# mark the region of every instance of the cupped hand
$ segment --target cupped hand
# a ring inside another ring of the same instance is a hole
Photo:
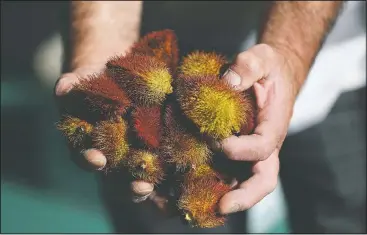
[[[79,82],[81,78],[86,78],[88,75],[101,72],[104,67],[104,64],[91,67],[85,67],[76,69],[72,72],[63,74],[56,82],[54,91],[56,99],[59,99],[69,93],[75,84]],[[154,188],[153,184],[141,181],[135,181],[131,183],[131,188],[133,195],[132,200],[135,202],[140,202],[145,200],[148,198],[152,199],[159,207],[165,200],[153,193]],[[106,166],[107,160],[103,153],[97,149],[92,148],[84,151],[80,154],[82,159],[78,159],[78,162],[82,162],[84,164],[78,164],[89,169],[93,169],[97,171],[102,170]]]
[[[237,161],[249,161],[254,162],[252,169],[253,176],[244,182],[239,182],[236,189],[223,196],[219,204],[219,211],[223,214],[227,214],[248,209],[252,207],[275,189],[277,183],[279,168],[279,161],[278,154],[286,135],[291,117],[296,96],[295,81],[296,72],[293,65],[294,62],[286,52],[275,48],[265,44],[258,44],[246,51],[239,54],[234,62],[223,76],[236,90],[243,91],[251,87],[253,87],[257,102],[257,106],[258,110],[256,124],[253,134],[249,135],[236,136],[232,136],[220,142],[220,147],[229,159]]]

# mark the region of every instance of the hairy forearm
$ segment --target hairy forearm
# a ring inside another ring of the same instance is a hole
[[[71,33],[72,41],[71,64],[71,69],[83,67],[97,67],[103,65],[109,57],[126,52],[133,43],[138,39],[139,35],[140,24],[142,5],[142,1],[73,1],[71,5]]]
[[[326,35],[339,12],[342,2],[336,1],[276,1],[271,7],[268,18],[265,24],[259,42],[269,44],[283,52],[293,66],[295,71],[295,88],[297,94],[301,87],[315,58]]]

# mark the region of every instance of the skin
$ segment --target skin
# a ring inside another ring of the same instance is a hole
[[[217,144],[230,159],[241,161],[253,161],[253,169],[254,176],[245,182],[238,182],[235,190],[228,193],[220,200],[219,209],[222,214],[227,214],[248,209],[257,203],[268,194],[274,190],[277,184],[279,169],[279,161],[278,154],[286,135],[297,95],[303,84],[325,36],[337,15],[343,2],[308,1],[290,2],[280,1],[274,3],[270,10],[269,15],[266,21],[258,44],[246,51],[239,54],[223,77],[232,84],[234,89],[244,91],[253,85],[255,92],[259,111],[254,134],[247,136],[232,136]],[[112,2],[77,2],[72,3],[73,22],[72,31],[74,46],[72,50],[71,72],[62,75],[56,84],[55,91],[56,97],[65,95],[79,78],[93,72],[98,72],[110,56],[128,51],[133,42],[138,39],[139,33],[140,18],[142,5],[140,1]],[[134,181],[131,186],[133,192],[137,195],[142,195],[152,200],[162,209],[167,201],[162,197],[156,195],[153,185],[139,181]],[[84,152],[85,159],[96,169],[102,169],[106,163],[106,159],[101,152],[95,149],[91,149]]]
[[[254,176],[245,182],[240,182],[237,189],[226,194],[221,200],[219,205],[221,214],[226,214],[245,210],[250,208],[276,188],[279,169],[279,151],[286,136],[296,98],[299,91],[320,48],[324,38],[336,17],[343,2],[317,2],[312,1],[290,2],[281,1],[274,3],[260,38],[260,44],[256,45],[248,50],[239,54],[228,72],[224,78],[231,82],[235,89],[246,90],[253,85],[259,110],[256,127],[253,134],[248,136],[232,136],[222,141],[221,147],[230,159],[241,161],[254,161],[253,170]]]

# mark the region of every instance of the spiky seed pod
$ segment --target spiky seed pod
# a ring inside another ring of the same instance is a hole
[[[70,116],[66,115],[68,116],[64,116],[57,124],[57,127],[63,134],[67,139],[71,146],[75,148],[84,148],[87,140],[93,129],[93,126],[89,123],[76,117]]]
[[[72,89],[85,93],[86,97],[87,105],[94,111],[99,111],[109,117],[119,116],[125,114],[126,110],[131,104],[131,102],[128,98],[126,93],[110,78],[106,72],[103,73],[91,75],[86,78],[80,80],[80,82]]]
[[[143,150],[138,150],[134,149],[129,152],[125,165],[134,178],[145,181],[151,183],[156,184],[160,183],[163,178],[164,174],[163,163],[161,158],[157,155],[149,151]]]
[[[153,149],[158,148],[161,140],[162,134],[162,108],[158,106],[152,107],[137,107],[132,113],[133,126],[136,134],[139,139],[144,143],[146,147]]]
[[[165,119],[165,132],[162,138],[161,149],[161,153],[164,157],[167,162],[175,164],[178,170],[183,170],[188,167],[197,166],[209,162],[212,154],[206,143],[190,133],[184,128],[177,123],[174,119],[175,116],[173,112],[172,107],[166,108]]]
[[[178,204],[179,209],[182,210],[185,219],[193,226],[204,228],[211,228],[225,224],[225,217],[220,215],[216,213],[219,200],[220,200],[223,195],[231,190],[230,186],[225,184],[214,177],[213,178],[203,177],[204,178],[199,178],[194,181],[187,181],[183,184],[183,188],[181,196],[179,199]]]
[[[103,73],[91,75],[86,78],[81,79],[79,83],[75,85],[74,89],[81,92],[85,93],[86,97],[87,105],[94,110],[99,111],[109,117],[123,115],[131,104],[131,102],[124,91],[110,78],[106,72]]]
[[[107,159],[107,168],[115,168],[119,166],[123,163],[126,158],[127,152],[128,154],[129,147],[126,136],[127,130],[127,126],[125,121],[120,117],[118,121],[112,121],[110,120],[106,121],[102,121],[97,124],[92,133],[93,147],[97,148],[103,152]]]
[[[82,120],[84,120],[89,123],[93,125],[100,120],[105,118],[105,116],[98,110],[94,110],[90,108],[91,107],[86,104],[86,94],[80,91],[74,90],[76,89],[71,89],[68,93],[64,95],[57,98],[56,101],[58,104],[59,109],[60,107],[60,113],[70,116],[77,117]]]
[[[195,51],[184,57],[182,62],[179,68],[181,74],[186,77],[191,78],[189,77],[208,76],[213,76],[218,77],[220,73],[220,69],[221,69],[223,65],[227,63],[226,59],[221,55],[212,52],[212,53],[203,52]]]
[[[165,138],[163,137],[162,150],[167,162],[176,164],[177,169],[184,169],[188,167],[194,166],[206,163],[206,162],[210,161],[211,152],[208,147],[204,142],[200,141],[193,136],[187,133],[177,131],[176,133],[173,133]]]
[[[178,63],[178,49],[177,40],[176,36],[172,30],[164,30],[160,31],[152,32],[145,36],[132,46],[132,52],[135,53],[152,56],[165,63],[169,68],[172,74],[174,74],[176,70]]]
[[[153,57],[134,54],[129,54],[124,57],[116,57],[109,60],[107,64],[108,72],[123,89],[127,92],[130,99],[138,106],[152,106],[159,105],[163,102],[167,95],[173,92],[173,89],[171,85],[172,77],[166,65],[162,62]]]
[[[207,178],[212,179],[214,178],[221,179],[221,177],[218,172],[217,172],[208,164],[201,164],[203,165],[194,166],[186,173],[185,173],[184,177],[185,183],[186,183],[198,180],[196,179]]]
[[[224,80],[219,80],[212,76],[202,76],[204,77],[186,78],[178,79],[177,88],[178,99],[182,109],[186,116],[192,120],[199,128],[201,133],[203,133],[215,139],[223,139],[233,134],[239,132],[241,127],[245,122],[245,117],[248,111],[252,108],[249,102],[245,102],[245,100],[241,93],[232,89],[230,85]]]

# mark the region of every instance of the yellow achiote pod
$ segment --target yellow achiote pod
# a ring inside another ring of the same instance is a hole
[[[107,160],[107,169],[114,168],[118,167],[122,165],[126,159],[127,154],[129,150],[129,146],[127,138],[127,123],[121,118],[119,118],[118,121],[106,120],[108,121],[102,121],[97,124],[92,133],[93,147],[100,150],[106,156]]]
[[[87,140],[93,129],[93,125],[85,121],[73,116],[66,115],[57,123],[57,127],[63,134],[67,139],[71,146],[75,148],[84,148],[86,144]]]

